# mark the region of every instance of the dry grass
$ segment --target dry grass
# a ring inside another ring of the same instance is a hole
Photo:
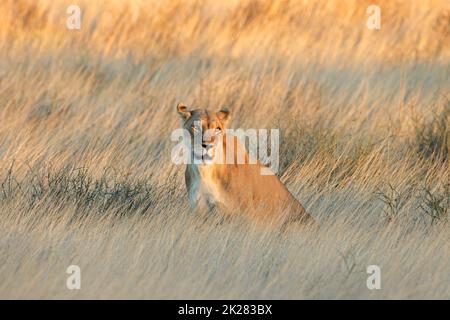
[[[369,1],[175,1],[78,1],[84,13],[80,32],[65,29],[67,1],[39,0],[1,0],[0,13],[0,298],[449,298],[450,137],[450,4],[444,0],[414,1],[378,0],[382,10],[382,30],[370,31],[365,26]],[[320,230],[292,230],[286,234],[260,229],[246,221],[222,221],[219,215],[206,219],[188,214],[182,169],[170,162],[170,132],[179,125],[174,110],[177,101],[214,109],[226,104],[234,114],[233,127],[280,128],[282,137],[280,178],[320,223]],[[66,290],[66,269],[72,263],[82,267],[82,290]],[[366,266],[374,264],[382,267],[382,290],[366,289]]]

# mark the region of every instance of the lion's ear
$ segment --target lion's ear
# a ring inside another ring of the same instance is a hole
[[[230,118],[230,111],[226,108],[221,108],[217,113],[217,115],[221,122],[224,124],[228,122]]]
[[[177,106],[177,111],[180,116],[183,120],[187,120],[191,115],[191,114],[190,110],[189,112],[186,105],[180,102]]]

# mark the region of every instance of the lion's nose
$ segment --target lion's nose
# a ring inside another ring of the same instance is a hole
[[[208,145],[203,143],[202,146],[202,147],[206,149]]]

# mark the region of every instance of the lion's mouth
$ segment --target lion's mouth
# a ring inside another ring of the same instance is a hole
[[[196,161],[205,162],[209,162],[213,160],[214,154],[214,148],[213,148],[209,146],[205,148],[204,147],[196,149],[197,152],[194,152],[194,158]]]

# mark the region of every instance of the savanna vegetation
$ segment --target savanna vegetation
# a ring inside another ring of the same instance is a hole
[[[276,1],[262,0],[200,1],[76,0],[82,11],[81,30],[66,29],[68,0],[1,0],[0,13],[0,298],[250,298],[308,299],[365,298],[449,298],[450,243],[450,3],[445,0],[409,0]],[[286,233],[260,227],[243,218],[223,220],[220,211],[209,217],[189,213],[184,183],[184,167],[172,164],[170,133],[180,125],[174,108],[179,101],[213,111],[224,105],[232,111],[232,128],[276,128],[281,131],[279,177],[317,220],[319,229],[290,230]],[[66,289],[67,266],[80,265],[82,283],[80,291]],[[367,29],[367,7],[373,3],[381,7],[381,30]],[[366,267],[377,264],[381,270],[381,290],[368,290]]]

